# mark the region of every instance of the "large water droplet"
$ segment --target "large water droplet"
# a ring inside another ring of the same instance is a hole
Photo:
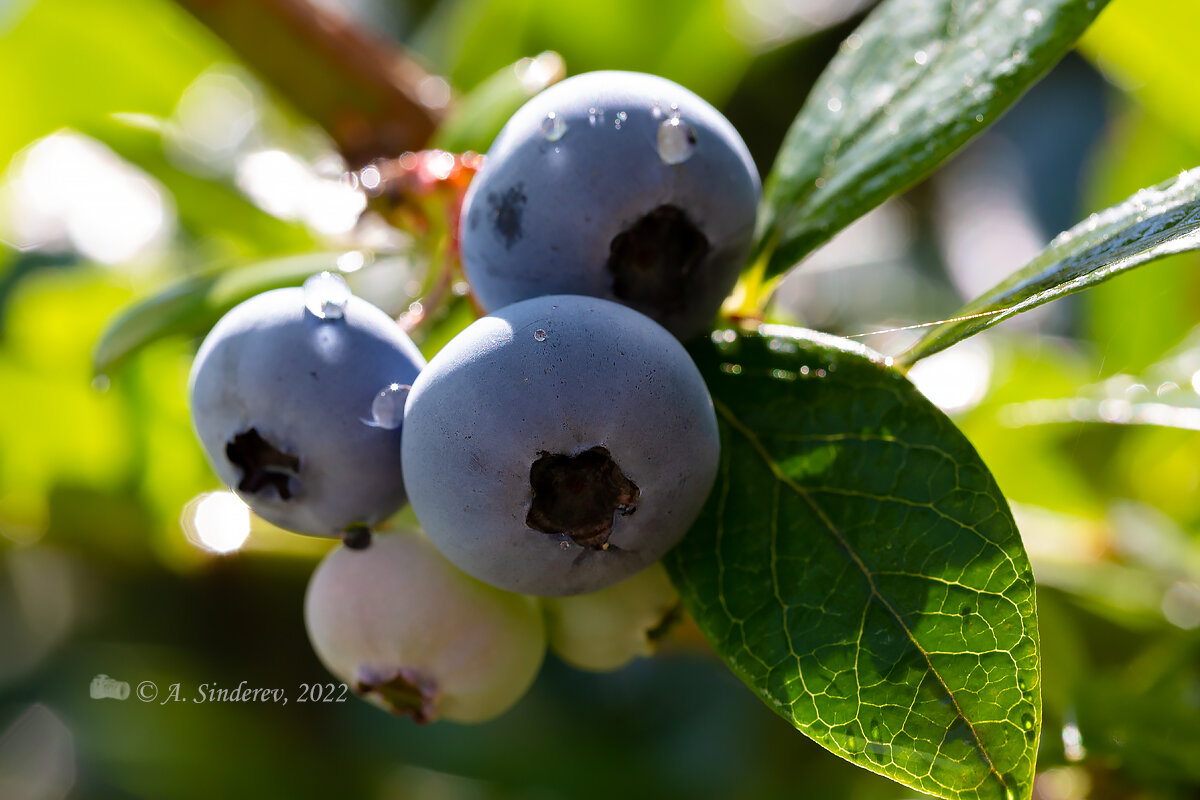
[[[352,294],[348,285],[342,277],[329,271],[325,271],[310,277],[304,281],[303,286],[305,305],[309,312],[321,319],[341,319]]]
[[[538,329],[534,331],[533,337],[536,341],[540,342],[544,342],[547,337],[547,332],[543,329]]]
[[[697,141],[697,136],[694,128],[676,114],[660,123],[657,134],[657,148],[659,155],[663,162],[669,165],[679,164],[686,161],[693,155]]]
[[[554,111],[548,113],[539,126],[542,135],[547,141],[555,142],[561,139],[567,131],[567,125],[564,119]]]
[[[402,426],[405,403],[411,389],[410,385],[392,383],[380,391],[374,398],[371,405],[371,420],[366,421],[370,426],[393,430]]]

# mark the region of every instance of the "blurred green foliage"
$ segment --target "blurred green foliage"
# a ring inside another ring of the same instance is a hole
[[[83,798],[315,797],[413,798],[794,797],[900,798],[912,792],[837,760],[803,738],[754,699],[685,625],[661,657],[598,677],[549,661],[533,693],[509,714],[489,725],[419,727],[354,701],[339,705],[167,704],[89,699],[89,683],[99,672],[131,682],[179,683],[189,696],[201,682],[289,688],[330,680],[307,646],[301,619],[303,583],[328,543],[290,536],[256,521],[238,555],[214,556],[185,537],[180,513],[196,495],[219,488],[193,437],[183,396],[191,354],[205,321],[192,318],[96,376],[93,350],[115,315],[171,286],[250,275],[265,261],[299,254],[362,253],[365,266],[350,277],[357,291],[399,313],[417,298],[410,261],[431,257],[421,241],[393,234],[378,216],[367,230],[329,232],[254,183],[255,164],[282,164],[323,192],[338,183],[330,143],[280,96],[243,71],[220,39],[168,0],[24,0],[0,9],[0,456],[0,796]],[[979,399],[956,410],[958,420],[1014,507],[1039,582],[1046,719],[1035,798],[1195,798],[1200,779],[1200,433],[1184,424],[1122,425],[1119,401],[1195,409],[1200,293],[1194,256],[1178,256],[1049,308],[1034,324],[1002,327],[981,337],[987,367]],[[812,81],[848,29],[847,13],[813,13],[797,22],[792,4],[760,1],[574,4],[536,0],[365,1],[348,4],[377,32],[407,42],[461,93],[546,48],[561,53],[570,73],[597,68],[643,69],[675,79],[728,110],[765,169]],[[1197,12],[1186,0],[1114,0],[1082,48],[1115,84],[1109,86],[1098,147],[1077,154],[1086,175],[1068,217],[1077,218],[1200,163],[1200,124],[1190,36]],[[883,264],[860,265],[853,235],[830,248],[821,276],[850,290],[827,326],[846,333],[929,319],[922,298],[955,296],[954,267],[940,238],[950,224],[935,200],[949,189],[936,177],[899,200],[908,233]],[[107,217],[76,208],[78,226],[18,249],[15,242],[96,184],[98,172],[27,173],[32,145],[65,127],[89,136],[161,200],[160,237],[128,256],[102,263],[80,246],[84,233],[119,231],[124,206]],[[189,91],[217,84],[254,118],[219,117],[218,132],[248,126],[225,150],[183,147],[205,117],[186,112]],[[1050,130],[1079,69],[1026,100],[1041,116],[1010,118]],[[458,299],[447,317],[423,332],[429,352],[470,319],[470,304]],[[971,147],[986,159],[1013,142],[1002,126]],[[871,293],[889,297],[888,319],[866,316]],[[1094,406],[1114,412],[1108,425],[1074,411]],[[799,302],[783,311],[801,323],[815,313]],[[774,37],[745,22],[774,16]],[[1062,177],[1029,170],[1025,155],[1030,186]]]

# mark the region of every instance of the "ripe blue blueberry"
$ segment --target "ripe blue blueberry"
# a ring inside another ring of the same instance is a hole
[[[698,515],[716,475],[720,443],[712,402],[698,370],[679,342],[657,323],[627,307],[597,298],[555,295],[515,303],[471,324],[432,359],[414,384],[404,413],[403,468],[411,505],[427,534],[448,558],[467,573],[506,590],[545,596],[577,594],[609,586],[655,562],[682,537]]]
[[[403,401],[425,362],[413,342],[384,311],[350,294],[341,279],[328,273],[310,279],[305,288],[284,288],[260,294],[235,307],[214,326],[196,356],[189,381],[192,421],[212,468],[258,514],[278,526],[300,533],[337,536],[349,529],[381,522],[405,503],[400,454]]]
[[[683,340],[704,332],[733,287],[750,248],[761,184],[746,146],[728,120],[697,95],[666,79],[638,73],[609,71],[581,74],[545,90],[520,109],[499,133],[466,196],[460,230],[463,267],[479,300],[489,311],[537,295],[565,293],[595,296],[624,303],[655,319]]]

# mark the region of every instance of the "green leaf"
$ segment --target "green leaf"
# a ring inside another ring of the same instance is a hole
[[[565,65],[561,56],[552,51],[546,51],[531,59],[523,59],[515,64],[504,67],[460,99],[435,133],[432,147],[459,153],[467,151],[486,152],[492,141],[511,116],[529,99],[565,76]]]
[[[954,319],[935,328],[903,355],[902,360],[909,365],[1017,314],[1094,285],[1159,258],[1200,248],[1200,167],[1150,188],[1141,190],[1123,202],[1095,214],[1059,236],[1030,263],[956,313]]]
[[[728,0],[662,0],[650,5],[641,0],[610,0],[604,3],[569,3],[558,0],[464,0],[438,4],[411,44],[437,65],[456,87],[476,86],[503,67],[523,56],[549,49],[560,53],[574,73],[603,69],[618,69],[648,72],[676,81],[718,106],[736,89],[753,57],[750,47],[736,36]]]
[[[169,116],[186,87],[224,52],[210,35],[174,3],[157,0],[37,0],[0,40],[0,107],[5,113],[5,122],[0,127],[0,165],[7,163],[15,152],[33,140],[65,126],[80,129],[117,111]],[[71,57],[52,57],[57,52]]]
[[[1123,92],[1132,96],[1155,115],[1160,125],[1184,135],[1194,145],[1200,145],[1200,90],[1194,78],[1200,66],[1200,51],[1193,46],[1196,31],[1200,29],[1200,5],[1191,0],[1156,0],[1149,2],[1125,1],[1114,4],[1080,40],[1080,50],[1087,55],[1107,74],[1115,76]]]
[[[819,744],[849,761],[922,791],[946,798],[1013,800],[1030,797],[1041,714],[1039,649],[1032,572],[1004,497],[971,445],[947,418],[879,355],[846,340],[782,326],[765,326],[755,335],[720,332],[691,350],[714,395],[723,447],[717,483],[697,523],[665,562],[689,612],[726,663],[766,704]]]
[[[313,249],[314,237],[302,224],[280,220],[257,207],[243,196],[228,179],[199,177],[173,164],[166,154],[162,129],[170,123],[154,117],[130,119],[129,114],[94,120],[80,127],[80,131],[103,142],[121,157],[146,171],[169,189],[183,227],[198,239],[217,238],[240,253],[259,257]],[[159,125],[157,131],[147,125]]]
[[[332,268],[338,254],[318,253],[281,258],[227,271],[211,271],[179,280],[152,297],[134,303],[118,314],[100,336],[93,351],[93,365],[97,373],[103,372],[149,343],[169,335],[201,335],[211,328],[222,315],[237,304],[261,292],[276,288],[299,285],[308,276]]]
[[[1083,383],[1118,373],[1136,374],[1155,364],[1185,338],[1197,323],[1195,297],[1200,296],[1200,255],[1193,252],[1162,260],[1153,269],[1139,270],[1118,281],[1090,289],[1073,312],[1076,332],[1088,341],[1090,349],[1104,356]],[[1131,97],[1123,97],[1110,105],[1110,122],[1101,143],[1091,154],[1082,208],[1097,209],[1117,204],[1136,191],[1200,163],[1200,147],[1180,137],[1177,130],[1165,125]],[[1128,335],[1136,328],[1137,336]],[[1152,318],[1154,325],[1144,324]]]
[[[994,120],[1070,49],[1079,36],[1106,5],[1107,0],[885,0],[843,45],[810,94],[787,135],[764,189],[755,264],[765,264],[767,278],[781,274],[862,214],[919,180]]]

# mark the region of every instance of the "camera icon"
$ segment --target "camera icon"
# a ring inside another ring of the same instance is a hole
[[[126,700],[130,693],[130,686],[128,682],[115,680],[104,674],[98,674],[91,680],[89,694],[92,699],[100,699],[109,698],[119,700]]]

